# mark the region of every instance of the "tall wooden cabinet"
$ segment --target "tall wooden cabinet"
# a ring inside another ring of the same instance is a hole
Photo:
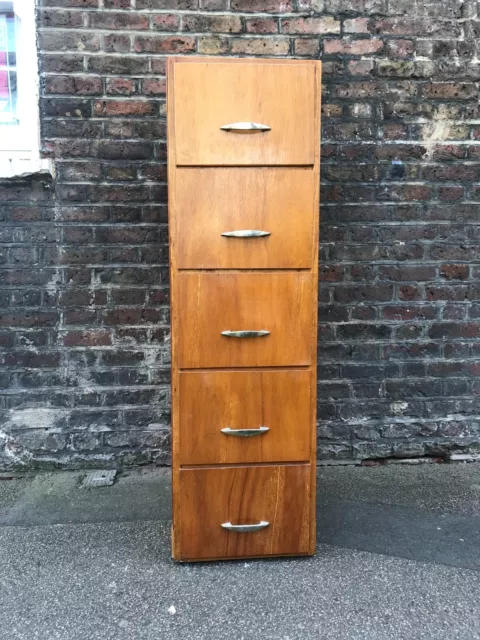
[[[283,555],[311,555],[315,549],[316,354],[321,64],[313,61],[187,57],[168,60],[168,158],[172,333],[173,512],[172,558],[187,561]]]

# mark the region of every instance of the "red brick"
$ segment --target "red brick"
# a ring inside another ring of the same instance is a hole
[[[160,31],[178,31],[180,24],[180,19],[178,15],[172,14],[161,14],[154,17],[152,25],[154,29]]]
[[[316,57],[319,51],[320,45],[319,39],[315,38],[296,38],[294,42],[294,48],[295,54],[301,56]]]
[[[136,92],[136,84],[134,80],[127,78],[109,78],[106,82],[106,93],[114,95],[131,95]]]
[[[184,15],[182,19],[182,30],[185,31],[199,33],[205,32],[222,33],[238,33],[242,31],[242,25],[241,20],[238,16],[228,15],[221,16],[203,15]]]
[[[447,187],[440,187],[439,194],[440,200],[445,201],[455,201],[462,200],[464,196],[465,190],[462,186],[449,186]]]
[[[469,276],[469,266],[466,264],[442,264],[440,270],[440,274],[444,279],[449,280],[467,280]]]
[[[292,11],[294,7],[293,4],[293,0],[231,0],[231,10],[245,12],[288,13]]]
[[[166,78],[148,78],[143,81],[143,93],[146,95],[164,95],[166,92]]]
[[[40,11],[39,21],[42,26],[56,28],[78,28],[83,26],[83,15],[79,12],[61,11],[57,9],[47,10],[49,9]]]
[[[333,40],[326,39],[324,42],[324,50],[326,54],[338,54],[336,53],[351,55],[362,55],[378,53],[383,48],[384,44],[382,40],[376,39],[371,39],[353,40],[347,39],[337,40]]]
[[[256,33],[260,34],[273,33],[278,33],[278,21],[273,18],[264,18],[261,17],[257,18],[249,18],[245,20],[246,28],[247,33]]]
[[[97,346],[108,346],[112,344],[112,335],[110,331],[98,329],[94,330],[70,331],[63,335],[63,344],[66,346],[86,346],[90,347]]]
[[[166,58],[154,57],[156,58],[152,58],[151,63],[151,71],[156,74],[165,75],[166,73]]]
[[[89,76],[47,76],[45,80],[45,89],[46,93],[53,94],[88,95],[98,95],[103,93],[103,85],[101,77]]]
[[[263,55],[275,55],[283,56],[288,54],[289,50],[289,38],[274,37],[270,38],[235,38],[232,40],[231,49],[232,53],[242,54]]]
[[[187,53],[195,51],[196,47],[196,43],[195,38],[187,36],[156,36],[144,37],[140,36],[135,39],[135,51],[140,52],[163,53]]]
[[[126,13],[100,12],[98,11],[89,14],[89,27],[93,28],[113,30],[144,30],[149,29],[149,19],[147,15],[132,12]]]
[[[449,83],[443,82],[434,82],[436,83],[429,84],[424,87],[424,96],[427,98],[454,99],[469,99],[478,97],[478,90],[474,83],[459,83],[453,82]]]
[[[131,48],[131,43],[129,35],[122,35],[114,33],[116,34],[107,35],[103,36],[103,47],[104,51],[109,52],[124,53],[129,52]]]
[[[138,116],[153,115],[155,112],[155,106],[151,101],[127,100],[118,101],[114,100],[102,100],[104,101],[99,101],[94,104],[94,113],[98,116]]]
[[[284,18],[281,22],[281,29],[283,33],[292,34],[316,34],[339,33],[341,24],[339,20],[336,20],[332,17],[326,17],[316,18],[313,17],[309,18]]]

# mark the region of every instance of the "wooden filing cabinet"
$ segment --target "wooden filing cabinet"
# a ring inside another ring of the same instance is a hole
[[[317,312],[321,65],[313,61],[188,57],[168,59],[168,158],[172,333],[173,559],[187,561],[313,554],[315,545],[316,339]]]

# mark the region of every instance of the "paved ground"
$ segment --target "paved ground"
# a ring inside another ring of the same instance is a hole
[[[480,640],[480,464],[434,465],[417,466],[321,468],[319,472],[319,543],[316,557],[304,559],[176,565],[169,558],[170,497],[168,472],[161,469],[140,469],[121,476],[112,488],[80,489],[83,472],[68,472],[0,481],[0,638],[7,640],[310,640],[415,640]]]

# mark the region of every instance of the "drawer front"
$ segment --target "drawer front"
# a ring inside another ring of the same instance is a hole
[[[181,559],[186,560],[265,556],[280,554],[305,554],[309,552],[310,512],[310,465],[289,465],[285,466],[227,467],[180,470],[180,505]],[[257,525],[257,530],[239,531],[238,526]]]
[[[211,62],[178,63],[174,69],[174,103],[176,164],[184,165],[313,165],[314,159],[315,67],[310,64],[270,64],[259,62],[241,62],[230,64]],[[226,130],[221,127],[239,123],[263,124],[269,130],[253,129]]]
[[[177,342],[179,368],[207,368],[310,365],[314,343],[313,310],[313,277],[311,273],[294,272],[276,273],[211,273],[179,272],[177,277],[178,335]]]
[[[315,200],[315,176],[312,168],[192,168],[182,167],[177,170],[174,194],[176,209],[177,266],[181,269],[308,268],[312,267],[313,249],[313,227]],[[241,238],[243,232],[249,230],[266,234]],[[232,232],[237,235],[225,236],[221,234]]]
[[[310,390],[311,373],[309,369],[292,370],[210,371],[181,372],[179,386],[180,405],[179,432],[180,464],[187,465],[207,464],[309,461],[311,451]]]

